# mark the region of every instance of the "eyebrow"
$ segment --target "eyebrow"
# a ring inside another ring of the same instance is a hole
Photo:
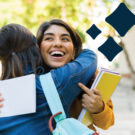
[[[66,36],[70,37],[70,35],[68,34],[62,34],[62,36]]]
[[[44,33],[44,36],[49,35],[55,35],[52,33]]]
[[[49,35],[54,35],[54,33],[44,33],[44,36]],[[69,34],[65,34],[65,33],[60,36],[66,36],[70,37],[70,35]]]

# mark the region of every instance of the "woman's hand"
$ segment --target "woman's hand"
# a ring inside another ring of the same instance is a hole
[[[4,107],[3,106],[3,103],[2,102],[4,101],[4,97],[3,99],[1,92],[0,94],[0,108]]]
[[[102,97],[99,91],[100,90],[94,89],[92,91],[88,90],[90,89],[88,88],[84,85],[82,83],[78,83],[79,87],[87,94],[83,94],[82,99],[82,106],[91,113],[99,113],[103,111],[104,109],[104,103],[102,99]]]

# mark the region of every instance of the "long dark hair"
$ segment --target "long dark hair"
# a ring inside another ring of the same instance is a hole
[[[35,36],[27,29],[25,27],[18,24],[10,24],[3,26],[0,30],[0,58],[2,66],[2,70],[1,79],[7,79],[20,76],[25,74],[25,73],[27,74],[29,66],[33,71],[36,72],[36,66],[38,66],[41,62],[41,58],[39,50],[38,50]]]
[[[73,29],[70,25],[63,21],[59,19],[54,19],[52,20],[48,21],[50,22],[43,22],[40,26],[37,32],[36,39],[37,37],[37,42],[40,48],[40,45],[42,41],[44,34],[44,33],[50,26],[54,25],[58,25],[63,27],[69,32],[74,46],[75,52],[75,57],[77,57],[82,50],[82,43],[81,38],[74,28]]]

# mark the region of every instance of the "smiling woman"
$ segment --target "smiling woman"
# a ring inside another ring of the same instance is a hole
[[[78,34],[73,28],[63,21],[58,19],[53,19],[55,20],[50,20],[52,21],[42,23],[39,28],[37,34],[37,42],[38,44],[42,55],[45,63],[49,68],[55,68],[60,67],[73,60],[77,57],[82,50],[82,44],[80,36]]]
[[[77,32],[69,25],[65,22],[61,20],[57,19],[54,19],[47,22],[42,23],[38,30],[37,35],[37,40],[44,62],[45,71],[48,72],[53,68],[57,68],[56,70],[58,71],[58,67],[64,68],[63,72],[59,72],[57,80],[58,84],[56,82],[56,87],[58,88],[68,86],[67,88],[67,92],[63,92],[62,98],[63,100],[63,97],[68,98],[68,103],[67,101],[66,103],[66,107],[68,116],[72,116],[76,118],[77,118],[82,108],[81,104],[85,102],[82,102],[87,99],[92,106],[93,107],[90,107],[84,108],[88,110],[91,109],[94,113],[92,116],[95,125],[103,129],[106,129],[112,125],[114,121],[114,117],[112,109],[112,103],[104,104],[102,98],[101,94],[98,92],[94,92],[92,98],[91,96],[89,101],[88,99],[90,98],[84,98],[84,95],[83,97],[81,92],[80,96],[76,98],[73,103],[73,98],[69,98],[75,92],[79,91],[77,84],[78,79],[82,79],[85,86],[88,82],[85,81],[85,80],[91,71],[87,70],[86,76],[84,77],[80,74],[75,74],[71,77],[67,74],[75,70],[79,71],[80,70],[81,66],[86,64],[90,61],[86,61],[81,64],[83,65],[80,65],[79,62],[84,59],[85,53],[82,58],[78,61],[75,60],[78,55],[80,56],[82,49],[82,44],[81,39]],[[65,66],[62,65],[66,65],[74,63],[73,62],[77,62],[77,64],[80,68],[79,67],[75,68],[73,65],[70,70],[65,70]],[[92,123],[90,126],[89,124],[89,128],[96,130],[93,125]],[[60,81],[64,78],[66,78],[63,82]],[[93,109],[99,110],[97,111],[93,111]],[[65,104],[65,101],[63,101],[63,104]],[[73,81],[73,76],[75,77]],[[73,93],[70,93],[71,90]],[[88,105],[86,102],[84,103]],[[69,80],[67,79],[69,77]],[[97,115],[95,115],[96,112]],[[83,98],[80,97],[82,96]],[[70,115],[69,113],[70,110]]]
[[[44,33],[44,35],[40,46],[41,52],[42,55],[45,63],[49,66],[53,68],[60,67],[64,65],[74,59],[74,55],[75,55],[73,43],[71,37],[69,33],[64,27],[56,25],[51,25]]]

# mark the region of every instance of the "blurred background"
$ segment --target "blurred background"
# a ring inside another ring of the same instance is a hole
[[[33,32],[36,36],[36,32],[40,24],[45,21],[56,18],[62,19],[73,26],[78,32],[82,38],[84,48],[88,48],[93,50],[97,53],[98,59],[98,67],[102,67],[111,69],[114,71],[121,73],[123,77],[120,82],[113,95],[112,94],[112,98],[114,105],[115,121],[115,125],[105,131],[100,129],[98,129],[101,135],[135,135],[135,103],[134,105],[135,97],[135,59],[134,61],[135,55],[135,27],[132,27],[124,37],[120,37],[119,35],[113,27],[105,22],[105,18],[111,14],[118,6],[122,2],[124,2],[131,12],[135,14],[135,0],[43,0],[0,0],[0,15],[1,19],[0,23],[0,27],[10,23],[17,23],[23,25]],[[113,60],[114,61],[109,62],[103,54],[96,49],[103,44],[109,36],[112,36],[119,45],[123,47],[123,51],[118,54]],[[102,32],[94,41],[86,32],[92,24],[96,24],[96,25]]]

